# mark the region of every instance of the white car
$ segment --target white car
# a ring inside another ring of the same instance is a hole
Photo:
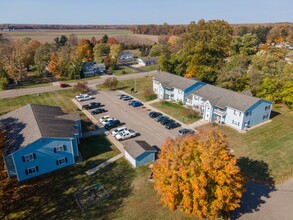
[[[129,130],[125,130],[115,135],[115,138],[120,141],[123,140],[129,139],[130,138],[138,136],[136,135],[138,134],[134,131],[130,129]]]
[[[80,94],[76,96],[76,99],[79,101],[85,101],[93,99],[93,97],[87,94]]]
[[[116,120],[116,118],[109,118],[104,120],[100,123],[102,123],[104,125],[111,121]]]
[[[126,130],[128,129],[124,126],[122,127],[116,128],[115,130],[111,132],[111,135],[114,136],[119,133],[125,130]]]
[[[99,120],[101,123],[105,120],[111,117],[108,115],[105,116],[101,117]]]

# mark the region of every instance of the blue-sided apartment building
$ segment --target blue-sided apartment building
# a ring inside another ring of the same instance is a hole
[[[75,164],[75,158],[79,155],[78,148],[79,140],[82,134],[81,127],[81,122],[78,114],[66,114],[58,107],[33,104],[28,104],[18,109],[10,112],[0,117],[0,123],[1,129],[5,131],[5,144],[3,157],[5,166],[9,177],[16,176],[19,182],[25,180],[62,168]]]
[[[266,121],[270,119],[272,107],[272,102],[255,97],[211,85],[195,80],[182,77],[165,72],[157,72],[153,78],[153,89],[160,99],[165,100],[178,102],[180,101],[185,105],[200,113],[203,118],[204,119],[210,122],[217,122],[221,124],[226,124],[238,130],[244,130]]]

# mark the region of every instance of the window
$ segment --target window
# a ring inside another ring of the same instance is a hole
[[[30,153],[32,154],[28,154],[23,156],[22,157],[23,162],[28,162],[33,160],[37,158],[36,157],[35,153]]]
[[[246,114],[246,116],[250,116],[251,115],[251,111],[247,111]]]
[[[269,104],[268,106],[265,106],[265,110],[269,110],[270,108]]]
[[[263,120],[266,119],[268,119],[268,114],[263,116]]]
[[[56,165],[60,165],[66,163],[67,163],[68,159],[67,161],[67,157],[66,157],[56,160]]]
[[[234,115],[237,115],[237,110],[234,110]]]
[[[241,112],[239,112],[239,116],[241,116]]]
[[[240,122],[239,122],[232,120],[232,124],[239,126]]]
[[[34,166],[34,167],[29,168],[25,170],[26,175],[30,175],[35,173],[39,171],[39,170],[38,166]]]
[[[57,153],[61,152],[66,150],[66,146],[65,145],[61,145],[59,146],[54,148],[54,152]]]
[[[182,94],[182,90],[178,89],[178,94]]]

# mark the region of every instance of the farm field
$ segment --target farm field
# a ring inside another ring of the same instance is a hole
[[[64,30],[42,29],[36,29],[34,30],[17,30],[8,32],[0,31],[0,34],[6,34],[10,39],[14,40],[21,39],[27,37],[31,38],[31,39],[40,41],[42,43],[46,42],[51,43],[53,42],[54,38],[64,35],[68,37],[69,35],[74,34],[80,39],[84,38],[89,39],[94,36],[97,40],[101,39],[106,33],[110,37],[115,37],[120,43],[148,44],[153,44],[158,41],[158,36],[154,35],[148,35],[132,34],[132,32],[128,30],[113,29],[105,30],[106,29],[100,30],[85,29],[71,30]]]

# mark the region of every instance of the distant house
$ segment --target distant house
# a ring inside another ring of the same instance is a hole
[[[124,149],[125,153],[125,158],[135,167],[141,166],[148,163],[155,161],[156,156],[156,152],[157,152],[155,148],[151,146],[146,142],[137,140],[138,141],[130,141],[125,144],[126,145]]]
[[[272,102],[255,97],[218,87],[201,82],[164,72],[155,74],[153,81],[153,89],[160,99],[171,101],[182,101],[182,103],[200,113],[204,119],[211,122],[214,121],[222,124],[226,124],[240,131],[266,121],[269,120],[272,108]]]
[[[144,58],[139,58],[137,59],[137,63],[142,66],[145,66],[154,65],[158,63],[158,57],[146,57]]]
[[[134,57],[135,56],[131,53],[125,53],[121,55],[117,58],[120,60],[122,60],[133,59]]]
[[[18,109],[8,113],[0,117],[0,127],[5,130],[6,147],[4,149],[3,157],[6,169],[9,177],[16,176],[19,182],[25,180],[62,168],[75,164],[75,158],[79,155],[78,148],[79,140],[82,134],[79,115],[73,114],[66,114],[58,107],[33,104],[28,104]]]
[[[106,67],[103,63],[99,64],[94,63],[96,62],[91,61],[89,62],[83,62],[83,66],[82,70],[84,78],[85,77],[89,77],[104,73],[106,71]]]

